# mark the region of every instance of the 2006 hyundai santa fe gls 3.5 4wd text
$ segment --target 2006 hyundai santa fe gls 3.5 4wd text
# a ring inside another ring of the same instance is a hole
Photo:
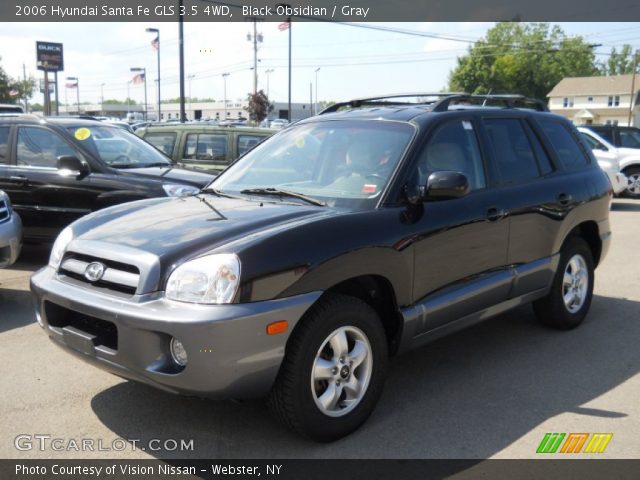
[[[350,433],[367,419],[381,394],[389,355],[409,350],[437,337],[531,301],[541,322],[562,329],[574,328],[584,320],[591,303],[595,268],[608,251],[610,232],[608,216],[611,197],[610,184],[570,121],[543,111],[545,106],[517,96],[433,95],[412,103],[394,97],[346,102],[279,132],[235,162],[200,193],[187,197],[143,200],[107,208],[78,220],[60,234],[52,250],[49,265],[32,276],[31,286],[37,300],[38,321],[55,343],[102,369],[173,392],[208,397],[242,398],[265,395],[274,413],[291,428],[315,440],[328,441]]]

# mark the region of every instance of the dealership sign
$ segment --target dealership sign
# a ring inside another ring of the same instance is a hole
[[[41,42],[36,42],[37,64],[37,68],[40,70],[53,71],[55,72],[64,70],[63,53],[63,46],[61,43]]]

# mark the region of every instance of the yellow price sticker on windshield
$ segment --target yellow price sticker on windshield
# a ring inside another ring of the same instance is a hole
[[[303,136],[298,136],[295,141],[295,145],[300,149],[304,147],[305,145],[305,140]]]
[[[91,136],[91,132],[88,128],[82,127],[84,128],[79,128],[76,130],[74,135],[76,139],[82,141],[87,139]]]

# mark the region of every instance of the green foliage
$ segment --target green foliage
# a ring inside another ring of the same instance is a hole
[[[521,94],[535,98],[544,99],[554,86],[564,77],[588,76],[598,74],[598,70],[594,63],[595,57],[591,46],[580,37],[567,37],[560,27],[542,23],[500,22],[488,31],[485,37],[476,42],[465,56],[458,58],[457,65],[450,74],[449,85],[450,91],[464,91],[477,94],[498,93],[508,93]]]
[[[243,109],[249,113],[249,119],[255,123],[259,123],[263,121],[273,109],[273,105],[270,103],[268,98],[263,90],[259,90],[256,94],[248,94],[247,98],[248,106]]]
[[[612,48],[608,59],[604,62],[599,62],[599,70],[602,75],[614,75],[631,74],[633,71],[634,58],[633,57],[634,54],[631,45],[625,43],[618,52],[616,48]],[[640,65],[636,65],[636,73],[640,73]]]
[[[8,76],[0,64],[0,103],[16,103],[18,100],[31,97],[35,88],[35,79],[31,77],[26,80],[18,79],[13,79]],[[18,91],[18,95],[12,96],[8,93],[13,90]]]

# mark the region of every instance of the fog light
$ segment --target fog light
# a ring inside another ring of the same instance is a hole
[[[172,337],[170,344],[170,349],[171,355],[173,359],[178,365],[182,366],[186,366],[188,359],[186,350],[181,342],[176,338]]]

